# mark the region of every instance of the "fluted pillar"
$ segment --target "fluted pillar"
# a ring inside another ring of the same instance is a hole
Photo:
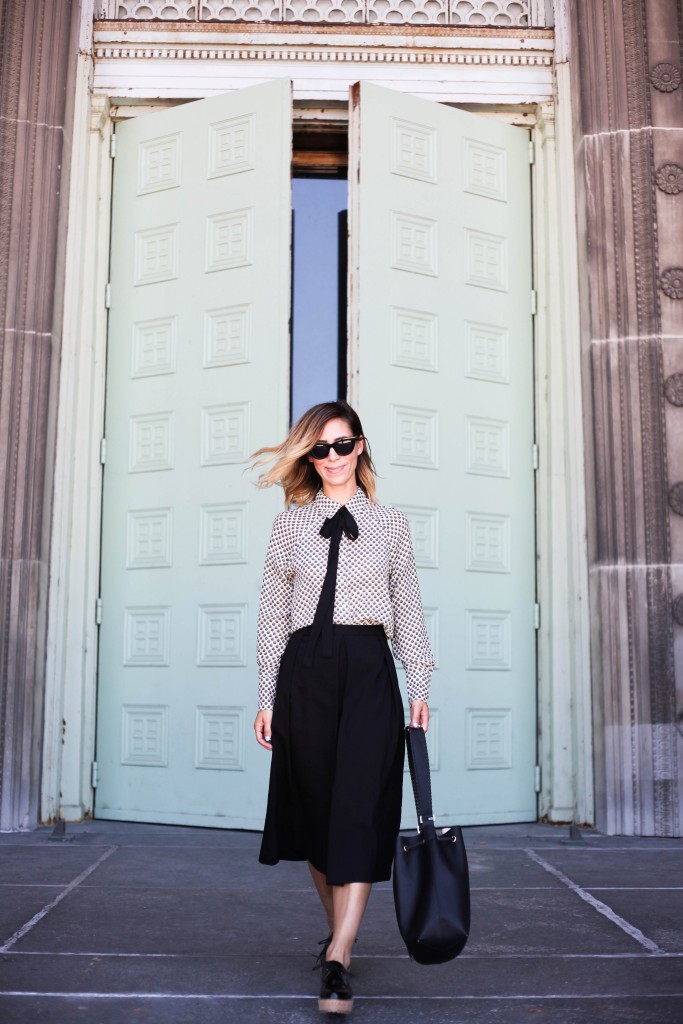
[[[681,0],[575,0],[572,13],[577,40],[573,75],[581,106],[579,164],[584,178],[585,222],[579,217],[585,256],[584,368],[591,448],[587,454],[588,491],[591,496],[590,565],[598,825],[613,833],[679,836],[683,822],[683,740],[681,728],[683,651],[683,591],[683,247],[683,13]]]
[[[23,827],[36,822],[41,736],[49,504],[51,493],[51,377],[59,360],[59,339],[55,334],[55,297],[60,265],[60,193],[65,145],[65,114],[69,67],[76,55],[69,53],[73,0],[0,0],[0,322],[2,333],[0,361],[0,829]]]

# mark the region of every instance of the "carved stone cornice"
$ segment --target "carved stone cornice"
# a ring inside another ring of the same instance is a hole
[[[240,22],[117,20],[101,19],[94,22],[94,32],[99,35],[109,32],[119,35],[147,34],[164,35],[181,33],[186,38],[197,37],[215,40],[226,37],[251,39],[261,37],[269,41],[279,38],[309,40],[316,38],[337,38],[360,41],[373,38],[417,41],[483,39],[489,40],[491,46],[506,45],[505,40],[514,40],[524,46],[533,47],[543,40],[554,40],[553,28],[519,28],[484,25],[468,26],[390,24],[308,23]]]
[[[335,45],[325,46],[304,46],[285,43],[278,46],[258,44],[243,46],[233,44],[157,45],[126,43],[104,43],[96,38],[94,50],[95,60],[178,61],[274,61],[359,63],[440,64],[480,66],[533,67],[552,68],[552,54],[547,52],[531,52],[524,50],[502,50],[435,48],[419,50],[397,46],[372,49],[365,46]]]
[[[549,30],[462,29],[406,26],[302,26],[262,24],[226,25],[217,24],[96,22],[94,36],[94,86],[96,91],[141,100],[148,99],[151,75],[163,97],[199,98],[214,92],[249,84],[253,76],[252,65],[262,64],[264,76],[285,74],[293,79],[295,98],[311,98],[317,91],[328,99],[347,99],[349,83],[365,76],[395,87],[398,81],[416,80],[415,94],[441,95],[447,73],[450,101],[472,101],[472,83],[478,83],[478,102],[534,103],[552,99],[553,35]],[[380,69],[391,68],[391,75]]]
[[[150,61],[168,60],[201,61],[243,60],[250,61],[292,61],[417,64],[421,63],[545,67],[551,69],[553,60],[553,32],[548,30],[462,29],[400,26],[400,31],[390,26],[302,26],[185,24],[113,22],[95,22],[94,55],[96,60],[108,59]]]

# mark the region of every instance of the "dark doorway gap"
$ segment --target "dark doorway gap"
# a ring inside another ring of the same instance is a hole
[[[290,413],[293,422],[312,404],[346,397],[347,340],[347,187],[345,174],[338,170],[334,173],[295,172],[293,180],[291,372]]]

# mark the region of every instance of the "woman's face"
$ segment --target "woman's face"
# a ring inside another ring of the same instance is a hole
[[[363,439],[357,441],[352,454],[345,456],[339,456],[332,447],[325,459],[315,459],[309,457],[322,481],[324,491],[331,490],[337,493],[342,490],[349,490],[353,488],[351,494],[355,492],[356,482],[356,468],[359,456],[363,451]],[[328,420],[317,440],[328,443],[353,436],[353,432],[348,422],[340,418]]]

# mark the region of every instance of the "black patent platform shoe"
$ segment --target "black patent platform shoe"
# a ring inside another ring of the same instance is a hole
[[[349,979],[349,974],[340,962],[334,961],[325,961],[322,966],[322,983],[318,1006],[320,1012],[325,1013],[345,1014],[350,1013],[353,1007],[353,995]]]

